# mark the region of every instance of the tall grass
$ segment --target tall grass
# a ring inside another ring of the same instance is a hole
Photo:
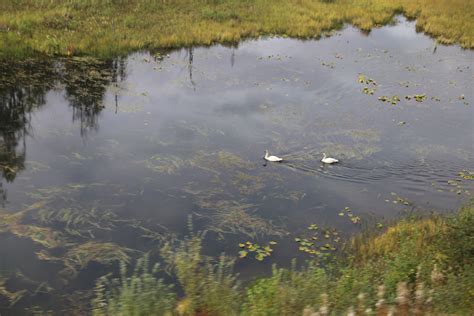
[[[172,300],[166,300],[166,312],[182,315],[303,315],[307,316],[326,315],[413,315],[444,314],[469,315],[474,309],[474,200],[454,216],[419,219],[405,219],[389,228],[381,234],[357,236],[346,247],[346,259],[333,266],[322,268],[312,261],[302,268],[281,269],[274,266],[270,276],[257,279],[244,286],[239,285],[231,270],[232,262],[222,257],[217,263],[202,255],[202,234],[195,234],[177,243],[165,245],[162,256],[169,265],[184,293],[183,298],[171,308]],[[113,295],[104,296],[104,282],[99,282],[96,290],[97,294],[92,306],[101,311],[112,306],[134,306],[134,302],[141,302],[135,306],[144,306],[143,312],[134,312],[129,315],[166,315],[162,309],[152,309],[166,297],[172,297],[168,289],[157,283],[155,292],[145,291],[142,296],[138,287],[129,285],[129,280],[122,267],[122,283],[110,284]],[[109,315],[120,315],[121,308],[107,309]],[[134,274],[134,278],[150,278],[149,274],[140,277]]]
[[[345,23],[349,23],[363,30],[367,30],[391,22],[394,16],[401,13],[411,18],[417,18],[417,28],[435,37],[442,43],[458,43],[467,48],[474,48],[474,23],[472,17],[474,2],[463,0],[337,0],[330,1],[316,0],[164,0],[146,1],[142,0],[128,1],[57,1],[16,0],[0,2],[0,56],[22,56],[40,53],[51,55],[72,55],[83,54],[99,56],[110,56],[142,49],[160,49],[194,45],[209,45],[216,42],[226,43],[239,41],[243,38],[270,35],[283,35],[300,38],[316,38],[329,31],[340,28]]]
[[[299,271],[294,267],[290,269],[282,269],[274,266],[270,277],[260,279],[248,287],[245,291],[246,296],[242,311],[242,315],[297,315],[302,313],[303,309],[307,306],[322,306],[327,305],[327,295],[325,296],[329,288],[329,283],[328,276],[324,270],[311,263],[307,267]]]
[[[162,255],[176,277],[179,284],[184,292],[184,296],[178,304],[176,309],[179,314],[184,315],[193,315],[197,314],[212,315],[236,315],[239,308],[238,304],[241,299],[238,289],[239,285],[235,276],[232,272],[233,265],[233,261],[223,255],[216,262],[202,254],[202,244],[203,234],[193,234],[189,237],[173,245],[169,243],[165,245],[161,251]]]
[[[126,265],[123,261],[120,268],[120,278],[112,278],[108,275],[103,277],[98,280],[95,290],[95,297],[92,303],[93,316],[115,315],[113,316],[137,316],[160,315],[172,315],[175,302],[175,294],[171,291],[171,287],[164,284],[163,280],[155,278],[158,267],[156,264],[150,271],[148,257],[146,256],[137,261],[135,267],[131,276],[127,276],[127,270]]]

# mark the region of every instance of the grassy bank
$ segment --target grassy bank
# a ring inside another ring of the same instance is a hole
[[[0,2],[0,56],[22,56],[40,53],[51,55],[80,55],[111,56],[141,49],[160,49],[194,45],[207,45],[217,42],[234,43],[244,38],[265,35],[277,35],[301,38],[316,38],[329,31],[340,28],[346,22],[367,31],[374,27],[389,23],[395,15],[401,13],[411,18],[417,18],[417,28],[435,37],[441,43],[458,43],[466,48],[474,48],[474,21],[472,17],[474,2],[467,0],[264,0],[222,0],[98,1],[47,1],[18,0]]]
[[[373,234],[356,237],[347,244],[346,257],[330,268],[322,269],[314,262],[308,262],[305,268],[282,269],[274,267],[271,276],[261,278],[242,286],[231,272],[232,260],[224,257],[214,262],[201,254],[201,235],[194,235],[174,245],[167,244],[161,251],[168,268],[176,277],[184,296],[178,300],[174,289],[166,285],[154,276],[146,259],[139,261],[133,273],[127,274],[124,264],[120,278],[103,277],[97,284],[93,306],[94,315],[311,315],[386,315],[391,312],[400,315],[448,314],[469,315],[474,308],[474,201],[452,217],[436,217],[421,219],[405,219],[380,234]]]

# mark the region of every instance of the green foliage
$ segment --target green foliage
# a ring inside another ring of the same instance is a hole
[[[192,315],[199,312],[212,315],[235,315],[240,301],[236,276],[232,273],[233,261],[222,255],[217,262],[214,262],[202,254],[202,240],[205,234],[193,234],[181,241],[178,241],[176,244],[166,243],[162,249],[162,255],[176,276],[180,285],[184,292],[185,296],[178,308],[181,314]]]
[[[92,303],[94,316],[110,315],[119,316],[137,316],[160,315],[173,315],[173,311],[175,303],[175,294],[171,291],[171,287],[164,284],[162,279],[157,279],[155,275],[160,267],[156,264],[150,271],[149,265],[148,254],[141,259],[137,260],[135,267],[131,276],[127,276],[127,269],[125,261],[121,263],[119,278],[110,278],[110,276],[105,276],[99,279],[96,285],[95,291],[95,297]]]
[[[444,256],[442,258],[445,264],[458,270],[463,268],[467,265],[473,265],[474,249],[474,200],[468,205],[463,207],[458,216],[451,217],[447,222],[447,229],[437,241],[438,245]]]
[[[299,271],[294,267],[290,269],[283,269],[273,266],[272,273],[270,277],[260,279],[246,289],[246,297],[243,310],[243,315],[301,315],[305,306],[317,304],[321,301],[321,295],[327,290],[328,284],[327,276],[324,270],[311,264],[307,267]]]
[[[444,279],[440,285],[435,287],[433,294],[433,302],[438,312],[448,314],[469,315],[474,308],[473,298],[474,294],[474,266],[471,264],[470,266],[466,266],[462,271],[457,273],[451,272],[444,276]]]

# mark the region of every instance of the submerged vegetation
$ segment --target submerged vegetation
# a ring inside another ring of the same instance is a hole
[[[390,227],[383,233],[356,236],[347,243],[345,253],[337,263],[322,268],[314,261],[309,261],[305,267],[288,269],[273,267],[271,276],[257,279],[243,287],[237,282],[231,269],[232,261],[223,256],[216,262],[203,255],[201,247],[202,235],[195,234],[173,246],[169,243],[163,248],[162,253],[184,292],[182,299],[173,304],[173,295],[158,277],[147,271],[148,257],[139,261],[132,276],[126,276],[124,264],[120,278],[105,284],[103,278],[98,282],[93,307],[95,315],[175,315],[335,315],[350,314],[387,315],[395,312],[401,315],[434,313],[468,315],[473,309],[472,292],[474,288],[473,260],[474,256],[474,200],[461,209],[459,213],[450,217],[408,218]]]
[[[439,42],[448,44],[457,43],[466,48],[474,48],[473,2],[462,0],[439,0],[434,2],[429,0],[371,0],[365,1],[343,0],[307,0],[275,1],[263,0],[251,1],[217,0],[139,1],[116,2],[112,1],[41,1],[21,0],[17,1],[3,1],[0,5],[0,56],[22,56],[40,53],[51,55],[77,55],[112,56],[142,49],[161,49],[195,45],[209,45],[216,42],[237,43],[241,38],[274,35],[302,38],[317,38],[348,23],[365,31],[391,22],[396,14],[402,14],[417,19],[417,28],[435,37]]]

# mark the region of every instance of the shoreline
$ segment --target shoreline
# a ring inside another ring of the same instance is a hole
[[[416,28],[433,38],[440,44],[456,44],[466,49],[474,49],[474,24],[469,17],[469,5],[459,0],[450,3],[443,1],[433,4],[423,0],[413,3],[403,0],[399,0],[395,3],[383,0],[372,0],[362,3],[355,3],[348,0],[332,1],[276,1],[261,0],[250,3],[227,0],[217,2],[180,0],[172,4],[159,2],[144,4],[140,1],[123,4],[107,4],[91,5],[87,1],[70,4],[40,4],[30,1],[20,1],[16,4],[6,5],[0,16],[0,58],[23,58],[40,55],[53,56],[79,56],[114,57],[142,50],[154,51],[199,46],[208,46],[217,44],[234,45],[244,40],[270,36],[290,37],[296,39],[317,39],[350,25],[364,32],[393,23],[399,14],[410,20],[416,20]]]

